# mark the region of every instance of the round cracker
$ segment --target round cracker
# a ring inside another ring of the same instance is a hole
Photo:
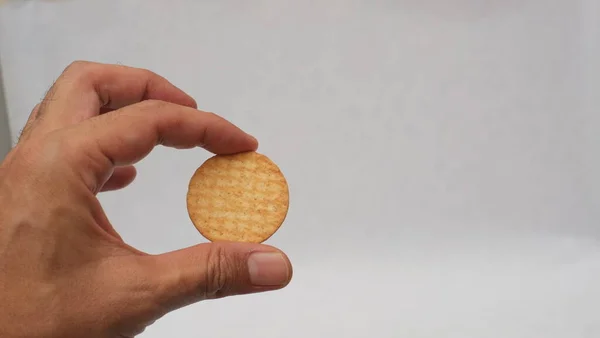
[[[217,155],[210,158],[196,170],[189,183],[187,198],[187,205],[189,216],[197,230],[209,241],[228,241],[262,243],[274,234],[280,227],[287,215],[289,204],[289,192],[286,179],[276,164],[264,155],[254,152],[245,152],[231,155]]]

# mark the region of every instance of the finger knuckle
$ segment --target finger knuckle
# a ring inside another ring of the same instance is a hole
[[[213,112],[204,112],[205,116],[211,119],[221,119],[221,117],[215,113]]]
[[[156,73],[148,69],[142,68],[138,68],[137,70],[139,71],[140,75],[141,75],[146,78],[149,79],[159,76]]]
[[[76,144],[72,142],[62,133],[52,133],[39,140],[39,143],[31,144],[38,146],[32,149],[39,151],[37,157],[44,165],[53,166],[58,163],[62,163],[66,160],[68,160],[77,154]]]
[[[81,84],[86,83],[100,74],[106,66],[101,64],[87,61],[74,61],[65,69],[61,77],[57,80],[57,84],[69,83],[76,84]]]
[[[32,118],[36,118],[38,116],[36,116],[39,112],[41,105],[40,103],[39,103],[35,105],[30,114],[30,115]]]
[[[216,245],[211,249],[207,258],[207,279],[205,285],[205,295],[209,298],[220,298],[230,293],[231,290],[234,286],[238,277],[239,264],[233,255],[229,254],[222,246]]]
[[[149,112],[155,112],[159,110],[160,110],[168,105],[168,103],[164,101],[153,99],[149,99],[143,101],[139,103],[138,107],[142,110]]]
[[[90,145],[93,139],[80,140],[74,141],[73,134],[69,132],[60,131],[56,131],[43,138],[42,148],[44,163],[49,165],[61,163],[71,165],[81,163],[86,163],[91,166],[93,164],[88,155],[87,149]]]
[[[90,68],[93,64],[92,62],[80,60],[75,60],[68,65],[63,72],[64,73],[80,73]]]
[[[67,152],[65,148],[68,144],[68,142],[64,142],[62,138],[54,134],[50,134],[27,142],[23,148],[23,153],[28,157],[34,158],[39,161],[46,163],[48,161],[54,160],[59,157],[56,155],[61,155]]]

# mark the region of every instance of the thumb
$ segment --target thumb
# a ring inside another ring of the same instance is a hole
[[[229,296],[269,291],[283,288],[290,282],[292,275],[292,266],[286,255],[276,248],[260,244],[232,243],[218,243],[202,244],[189,248],[153,257],[153,261],[150,267],[153,271],[148,275],[156,277],[156,290],[154,302],[167,312],[177,309],[205,299],[215,299]]]

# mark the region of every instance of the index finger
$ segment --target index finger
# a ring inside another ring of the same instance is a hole
[[[146,156],[157,144],[181,149],[202,147],[216,154],[226,154],[256,150],[258,146],[257,140],[226,120],[214,114],[187,107],[166,102],[150,100],[90,119],[69,130],[66,136],[76,150],[76,160],[72,164],[94,194],[111,173],[114,167],[134,164]]]

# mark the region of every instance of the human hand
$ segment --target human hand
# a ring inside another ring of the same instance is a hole
[[[159,255],[150,255],[127,245],[110,223],[95,195],[101,192],[123,188],[133,181],[136,171],[132,165],[144,157],[157,145],[179,148],[202,147],[214,153],[225,154],[257,149],[256,140],[220,117],[197,110],[195,101],[161,77],[146,70],[77,61],[63,72],[40,105],[36,106],[29,119],[19,141],[0,166],[0,337],[134,337],[153,322],[171,311],[202,300],[279,289],[288,285],[292,275],[291,263],[281,251],[266,245],[234,243],[210,243]]]

